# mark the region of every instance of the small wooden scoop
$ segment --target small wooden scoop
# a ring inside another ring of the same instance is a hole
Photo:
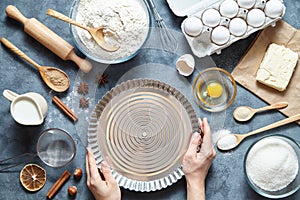
[[[24,24],[24,31],[34,38],[39,42],[58,56],[64,60],[70,60],[76,63],[77,65],[83,72],[87,73],[92,69],[92,65],[88,60],[80,58],[76,55],[74,51],[74,47],[64,40],[59,36],[48,28],[43,24],[34,18],[29,19],[23,16],[22,13],[14,6],[10,5],[5,9],[7,16],[8,16]]]
[[[71,24],[79,27],[86,30],[90,33],[92,37],[101,48],[107,51],[113,52],[119,49],[119,46],[117,47],[110,45],[105,41],[103,30],[103,27],[94,28],[90,28],[82,25],[73,20],[66,16],[54,10],[50,9],[48,9],[47,14],[48,15],[56,18]]]
[[[236,108],[233,114],[234,118],[238,121],[242,122],[250,120],[254,115],[254,114],[258,112],[265,111],[273,109],[279,109],[284,108],[288,106],[288,103],[286,102],[280,102],[272,104],[271,105],[256,109],[246,106],[240,106]]]
[[[66,91],[69,87],[70,85],[70,81],[68,75],[63,71],[57,68],[53,67],[51,67],[41,66],[34,61],[5,38],[1,38],[1,42],[16,54],[28,62],[36,67],[39,71],[42,78],[47,85],[53,90],[57,92],[62,92]]]

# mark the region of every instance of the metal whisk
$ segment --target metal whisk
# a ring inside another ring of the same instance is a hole
[[[163,19],[158,12],[154,3],[153,0],[149,0],[150,4],[151,7],[154,14],[155,19],[157,26],[159,30],[160,38],[162,46],[165,51],[174,51],[176,50],[178,45],[177,42],[176,38],[174,36],[166,26],[164,21]]]

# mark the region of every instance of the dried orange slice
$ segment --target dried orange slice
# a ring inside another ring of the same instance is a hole
[[[20,175],[20,180],[23,187],[29,191],[36,191],[42,188],[44,185],[46,181],[46,172],[43,168],[36,164],[28,164],[21,170]]]

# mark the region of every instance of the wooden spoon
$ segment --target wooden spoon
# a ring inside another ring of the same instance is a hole
[[[271,124],[258,129],[250,132],[246,134],[226,134],[220,137],[217,142],[217,147],[221,150],[230,150],[238,146],[245,138],[250,136],[256,134],[284,125],[292,122],[300,120],[300,114],[298,114],[287,118]]]
[[[94,28],[90,28],[82,25],[68,17],[64,15],[63,14],[51,9],[48,9],[47,11],[47,15],[51,16],[79,27],[88,31],[99,46],[103,49],[107,51],[113,52],[119,49],[120,48],[119,46],[117,47],[107,44],[104,38],[103,27]]]
[[[288,103],[286,102],[279,102],[271,105],[256,109],[246,106],[241,106],[236,108],[233,114],[233,117],[238,121],[242,122],[247,121],[253,117],[255,113],[262,111],[264,111],[274,109],[279,109],[284,108],[288,106]]]
[[[19,49],[5,38],[3,36],[0,41],[12,51],[19,56],[34,66],[38,69],[42,78],[47,85],[53,90],[57,92],[63,92],[67,90],[69,88],[70,84],[70,80],[67,74],[63,71],[55,67],[41,66],[34,61],[26,55]]]

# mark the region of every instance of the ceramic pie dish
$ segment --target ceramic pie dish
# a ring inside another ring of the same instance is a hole
[[[113,88],[103,96],[96,106],[90,118],[88,132],[88,142],[95,156],[98,165],[104,158],[112,168],[113,175],[120,186],[126,189],[143,192],[156,191],[171,185],[179,180],[183,175],[180,160],[189,142],[190,137],[192,133],[199,130],[197,117],[193,108],[187,99],[176,89],[171,86],[157,80],[143,79],[136,79],[124,82]]]

